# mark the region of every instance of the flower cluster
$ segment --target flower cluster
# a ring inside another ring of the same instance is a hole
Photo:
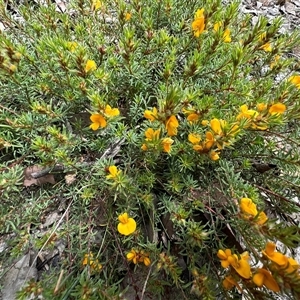
[[[150,149],[159,149],[162,147],[163,151],[169,153],[171,150],[171,146],[175,141],[169,137],[177,135],[177,130],[179,123],[175,115],[172,115],[166,118],[161,114],[159,115],[156,107],[154,107],[152,111],[146,109],[143,116],[151,122],[157,121],[162,124],[164,124],[167,136],[163,137],[160,137],[161,129],[154,130],[153,128],[149,128],[145,131],[145,135],[146,139],[141,148],[142,150],[146,151]]]
[[[223,268],[225,268],[232,267],[237,273],[237,274],[243,278],[248,279],[251,277],[251,268],[249,262],[249,255],[247,251],[243,253],[239,256],[235,254],[232,254],[231,250],[229,249],[224,250],[220,249],[217,254],[218,258],[221,260],[221,264]]]
[[[87,265],[90,266],[91,270],[98,271],[100,271],[102,269],[102,265],[99,263],[98,259],[95,259],[93,255],[93,253],[88,253],[84,255],[84,258],[82,262],[82,265],[85,266]]]
[[[135,249],[133,248],[126,256],[128,261],[132,261],[135,264],[137,264],[141,262],[144,263],[145,266],[149,266],[151,263],[151,261],[149,257],[149,253],[148,253],[143,250],[139,249]]]
[[[264,103],[258,103],[256,107],[256,111],[255,109],[248,109],[248,106],[245,104],[240,107],[240,112],[237,117],[237,121],[245,120],[247,121],[244,126],[244,128],[250,128],[256,130],[264,130],[268,129],[269,125],[269,121],[272,119],[279,119],[281,115],[285,112],[286,108],[286,106],[282,103],[276,103],[270,106]]]
[[[215,119],[210,120],[210,126],[211,130],[205,133],[205,138],[203,141],[199,133],[189,133],[188,139],[193,145],[194,150],[200,153],[209,153],[209,157],[213,160],[219,160],[219,152],[227,146],[233,143],[234,140],[239,131],[239,127],[236,123],[228,124],[225,120]]]
[[[171,146],[174,142],[174,140],[168,137],[162,138],[160,138],[160,129],[155,130],[152,128],[148,128],[145,132],[145,138],[146,136],[145,142],[142,146],[141,148],[143,151],[147,151],[149,149],[156,149],[156,148],[160,149],[161,145],[162,147],[164,152],[165,152],[169,153],[171,150]]]
[[[120,114],[119,109],[115,108],[111,108],[111,106],[110,105],[106,105],[101,111],[101,112],[93,114],[90,117],[90,121],[91,119],[92,123],[90,126],[91,129],[95,131],[96,130],[100,127],[103,128],[107,126],[107,118],[109,118],[117,116]]]
[[[223,39],[225,43],[227,43],[231,42],[230,29],[226,28],[224,31],[223,35]],[[221,23],[223,22],[218,22],[214,24],[214,31],[217,32],[222,29],[223,24]]]
[[[231,253],[231,249],[222,250],[220,249],[217,254],[218,257],[221,261],[222,268],[232,267],[236,272],[236,273],[230,271],[230,274],[225,277],[223,281],[223,285],[225,289],[231,289],[236,286],[240,291],[242,290],[238,282],[240,278],[242,280],[251,278],[254,284],[259,287],[265,286],[265,287],[274,292],[279,292],[280,288],[278,282],[283,280],[276,281],[272,273],[273,272],[277,276],[281,276],[283,279],[286,275],[290,276],[294,276],[298,281],[300,278],[299,270],[300,266],[293,258],[290,258],[279,252],[275,251],[276,245],[272,242],[268,242],[264,250],[262,250],[263,257],[271,263],[266,264],[262,267],[255,269],[252,277],[251,268],[248,262],[249,257],[248,253],[241,254],[239,259],[237,255]],[[242,281],[245,285],[249,285],[249,281]],[[284,282],[286,286],[288,282]]]
[[[264,212],[262,212],[258,213],[256,206],[256,204],[249,198],[242,198],[240,201],[240,210],[243,218],[247,220],[253,221],[254,223],[258,225],[262,225],[266,223],[268,219],[268,218]]]

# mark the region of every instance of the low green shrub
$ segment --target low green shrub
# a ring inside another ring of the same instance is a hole
[[[279,34],[281,19],[275,19],[270,25],[264,17],[252,25],[251,16],[239,14],[237,1],[223,6],[219,0],[201,1],[158,0],[70,1],[63,10],[48,0],[37,5],[9,3],[17,9],[19,17],[10,14],[3,0],[0,5],[0,17],[5,28],[0,35],[0,67],[1,85],[0,126],[1,168],[0,181],[1,203],[1,235],[9,237],[6,251],[1,252],[3,275],[15,259],[32,249],[41,253],[54,249],[61,242],[65,247],[59,254],[59,262],[42,275],[39,281],[27,281],[18,293],[18,299],[41,295],[46,299],[160,299],[166,297],[193,299],[236,299],[241,292],[246,299],[274,299],[274,293],[280,293],[292,299],[300,299],[299,264],[292,255],[300,241],[298,224],[295,217],[299,211],[299,185],[300,87],[299,60],[293,53],[300,41],[299,33]],[[42,237],[37,234],[45,220],[54,211],[60,216]]]

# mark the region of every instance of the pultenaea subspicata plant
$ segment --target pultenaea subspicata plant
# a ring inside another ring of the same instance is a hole
[[[29,249],[44,251],[62,242],[64,246],[57,266],[39,280],[26,281],[16,297],[23,300],[32,294],[49,299],[111,299],[147,296],[158,299],[167,294],[175,299],[233,299],[238,292],[252,299],[274,299],[274,293],[296,299],[300,298],[299,261],[292,254],[299,243],[299,226],[295,217],[299,211],[299,187],[300,85],[299,62],[296,57],[289,55],[300,43],[299,33],[279,34],[281,21],[275,18],[270,25],[263,17],[252,25],[251,16],[238,14],[239,2],[224,5],[218,0],[185,2],[177,0],[87,1],[68,1],[64,13],[48,1],[32,6],[11,1],[21,18],[15,19],[4,4],[0,2],[0,17],[6,28],[0,33],[0,73],[1,81],[0,126],[1,173],[0,177],[1,209],[1,234],[10,236],[9,251],[0,252],[4,272]],[[56,240],[41,246],[35,231],[53,209],[64,214],[59,226],[54,226]],[[23,171],[35,164],[44,170],[40,173],[53,176],[54,183],[23,186]]]

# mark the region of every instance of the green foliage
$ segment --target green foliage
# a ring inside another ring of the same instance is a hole
[[[238,15],[238,1],[223,6],[220,1],[139,0],[89,1],[75,0],[69,2],[64,13],[50,1],[36,5],[10,3],[16,7],[21,18],[17,19],[9,13],[4,2],[0,1],[0,17],[6,28],[0,35],[0,78],[1,82],[0,133],[1,172],[0,179],[1,207],[0,232],[11,237],[7,246],[9,250],[0,253],[4,275],[13,260],[32,248],[40,252],[53,250],[63,244],[58,265],[45,272],[39,281],[27,281],[18,294],[18,299],[41,295],[46,299],[123,299],[130,296],[141,299],[174,294],[174,299],[233,299],[241,291],[250,299],[269,299],[274,291],[298,300],[300,296],[299,267],[290,254],[299,244],[299,228],[295,216],[299,211],[299,188],[300,84],[299,61],[289,54],[299,45],[300,33],[280,34],[281,19],[275,19],[271,24],[263,17],[253,26],[250,17]],[[268,271],[274,281],[269,285],[265,278],[258,285],[256,279],[261,267]],[[279,240],[286,253],[277,252],[275,261],[268,249]],[[60,216],[46,228],[40,227],[54,210]],[[22,183],[29,176],[40,180],[33,185]],[[34,175],[25,173],[31,166],[39,167]],[[128,226],[123,234],[117,229],[119,223]],[[54,176],[56,183],[46,180],[44,176]],[[35,233],[44,228],[44,234]]]

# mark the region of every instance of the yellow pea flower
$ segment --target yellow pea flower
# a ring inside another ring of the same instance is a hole
[[[270,260],[274,262],[281,267],[286,267],[288,264],[288,258],[284,255],[282,253],[278,252],[275,251],[276,245],[272,242],[268,242],[266,245],[265,249],[262,252],[262,254],[268,258]]]
[[[291,76],[289,79],[289,81],[295,85],[299,90],[300,88],[300,75],[293,75],[295,76]]]
[[[159,138],[160,133],[160,129],[154,130],[153,128],[149,128],[145,131],[146,141],[151,141],[158,140]]]
[[[126,12],[125,15],[125,21],[129,21],[131,18],[131,13],[130,12]]]
[[[219,159],[219,154],[215,151],[210,151],[209,155],[211,159],[211,160],[215,161]]]
[[[274,114],[281,114],[285,112],[286,108],[286,106],[284,104],[280,103],[275,103],[277,104],[273,104],[269,109],[269,113],[273,115]]]
[[[165,152],[169,153],[171,150],[171,146],[174,142],[175,141],[170,138],[164,138],[161,143],[162,143],[164,151]]]
[[[177,116],[171,115],[173,116],[170,116],[167,120],[165,124],[167,131],[167,135],[169,136],[173,136],[177,134],[177,128],[179,125],[178,121],[176,117]]]
[[[152,122],[152,121],[156,120],[158,115],[157,109],[155,106],[152,111],[148,110],[145,110],[144,115],[144,117]]]
[[[188,140],[193,144],[198,144],[201,140],[201,139],[200,135],[192,133],[191,132],[188,136]]]
[[[266,52],[271,52],[272,51],[272,47],[270,42],[268,42],[264,44],[259,48],[265,51]]]
[[[110,174],[105,177],[108,179],[115,179],[120,173],[121,175],[121,170],[117,170],[119,169],[115,166],[109,166],[108,170]]]
[[[259,113],[257,111],[253,110],[249,110],[247,105],[245,104],[240,107],[240,109],[241,113],[237,116],[237,120],[240,120],[241,118],[245,118],[249,119],[257,117]]]
[[[97,66],[94,60],[88,60],[86,63],[85,68],[85,72],[87,73],[93,71],[95,71],[97,68]]]
[[[104,117],[100,114],[92,114],[90,117],[91,122],[92,120],[92,124],[90,126],[91,129],[95,131],[96,130],[100,127],[103,128],[107,126],[107,123]]]
[[[123,235],[127,235],[125,236],[132,234],[136,229],[136,223],[134,219],[129,217],[127,213],[120,214],[118,218],[120,222],[117,227],[118,232]]]
[[[109,117],[118,116],[120,113],[119,109],[115,108],[111,108],[111,106],[110,105],[106,105],[105,110],[105,114],[109,116]]]
[[[258,111],[261,112],[267,109],[267,104],[263,103],[258,103],[256,106]]]
[[[255,284],[259,287],[263,286],[263,285],[270,290],[274,291],[275,292],[279,292],[280,290],[280,289],[277,283],[270,272],[263,268],[259,268],[255,274],[254,274],[252,279]]]
[[[257,211],[256,205],[257,204],[253,203],[252,199],[248,198],[242,198],[240,201],[240,209],[242,213],[251,215],[252,216],[256,216],[258,212]]]
[[[204,9],[202,8],[203,9],[199,9],[196,11],[194,21],[192,23],[192,30],[194,31],[194,35],[195,37],[199,37],[203,32],[205,28],[205,24]]]
[[[96,11],[101,8],[102,4],[101,1],[97,0],[93,0],[92,3],[92,10],[95,11]]]

